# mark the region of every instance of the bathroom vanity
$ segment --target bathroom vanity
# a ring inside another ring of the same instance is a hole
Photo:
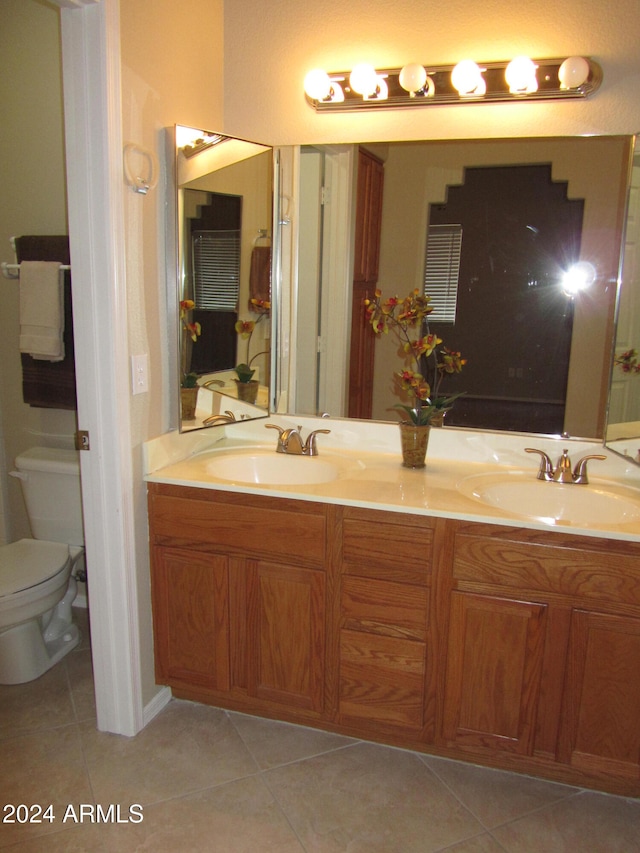
[[[398,454],[380,443],[368,454],[332,447],[319,459],[350,458],[344,472],[331,482],[282,486],[246,485],[211,477],[210,461],[217,448],[202,451],[193,444],[183,459],[162,452],[147,467],[157,681],[170,686],[174,695],[227,708],[621,794],[640,796],[640,522],[631,520],[607,530],[527,519],[473,501],[457,486],[471,474],[496,469],[495,458],[528,466],[535,481],[536,460],[522,460],[517,436],[501,439],[505,447],[478,450],[478,436],[465,443],[465,432],[441,430],[424,471],[403,471]],[[625,463],[612,457],[604,464],[609,477]]]

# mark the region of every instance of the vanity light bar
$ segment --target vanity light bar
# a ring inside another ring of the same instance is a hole
[[[368,86],[354,80],[354,72],[361,80],[363,68],[359,66],[352,72],[325,72],[318,70],[309,73],[305,79],[305,95],[308,103],[318,112],[345,111],[378,108],[418,107],[432,105],[513,102],[560,99],[585,99],[599,88],[603,78],[602,68],[589,57],[572,57],[532,60],[518,56],[515,60],[477,63],[467,60],[454,65],[421,66],[415,63],[400,68],[376,70],[368,66],[371,81]],[[462,70],[471,71],[470,82],[458,89]],[[520,78],[519,72],[524,72],[524,78]],[[420,86],[414,92],[409,89]]]

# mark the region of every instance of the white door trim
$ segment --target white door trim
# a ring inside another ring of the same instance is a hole
[[[90,451],[80,453],[94,672],[98,729],[133,736],[145,725],[142,702],[133,520],[134,516],[129,401],[122,157],[119,0],[105,0],[100,3],[61,8],[66,156],[79,428],[90,431]]]

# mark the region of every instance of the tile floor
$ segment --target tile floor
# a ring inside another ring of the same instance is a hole
[[[32,684],[0,687],[0,804],[52,805],[53,822],[0,824],[0,848],[27,853],[150,851],[229,853],[421,853],[444,851],[463,853],[640,853],[640,801],[610,796],[359,741],[299,727],[228,712],[174,699],[135,739],[96,731],[89,643],[85,641],[57,667]],[[90,822],[98,803],[107,821]],[[79,611],[79,622],[86,621],[86,611]]]

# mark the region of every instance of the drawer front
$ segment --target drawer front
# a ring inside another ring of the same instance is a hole
[[[344,574],[422,585],[430,584],[433,547],[433,519],[419,516],[401,516],[402,520],[393,513],[370,511],[345,510],[343,526],[343,570]]]
[[[428,592],[426,588],[390,582],[353,577],[344,577],[342,584],[342,627],[391,637],[404,638],[426,641],[428,605]]]
[[[400,727],[405,730],[420,730],[423,723],[426,648],[425,644],[409,640],[342,630],[340,642],[340,690],[339,709],[340,719],[347,723],[355,719],[365,724]]]
[[[569,537],[564,537],[565,546],[547,545],[539,542],[519,541],[503,536],[492,537],[464,532],[456,534],[454,552],[454,577],[456,581],[498,586],[530,591],[553,593],[589,600],[640,605],[640,557],[630,553],[624,553],[623,549],[609,552],[602,548],[589,550],[583,538],[577,547],[570,547]]]
[[[200,500],[175,494],[152,494],[150,500],[151,527],[155,543],[196,549],[221,551],[229,555],[267,557],[319,568],[324,567],[326,552],[326,519],[323,505],[289,501],[265,500],[263,504],[254,498],[244,503],[241,495],[232,494],[228,498],[204,499]]]

